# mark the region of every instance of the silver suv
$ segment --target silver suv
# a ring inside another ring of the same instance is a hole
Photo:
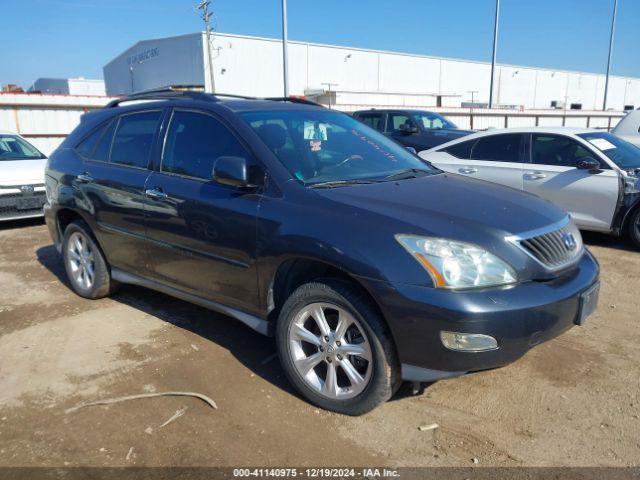
[[[420,156],[443,170],[508,186],[537,195],[554,203],[568,212],[578,228],[618,235],[627,232],[635,244],[640,248],[640,148],[610,133],[595,130],[558,127],[559,128],[494,129],[473,134],[420,153]]]

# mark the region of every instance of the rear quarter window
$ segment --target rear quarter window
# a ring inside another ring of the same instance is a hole
[[[476,143],[476,139],[455,144],[451,146],[441,150],[457,158],[462,159],[470,159],[472,147]]]

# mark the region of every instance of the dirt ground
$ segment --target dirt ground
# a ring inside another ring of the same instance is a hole
[[[353,418],[320,411],[299,398],[290,388],[276,359],[273,341],[226,317],[146,289],[126,286],[111,298],[91,302],[75,295],[67,285],[61,261],[40,220],[0,225],[0,466],[371,466],[640,466],[640,254],[624,240],[589,234],[584,238],[602,266],[600,308],[584,327],[576,327],[559,338],[533,349],[523,359],[505,368],[434,383],[416,397],[406,387],[394,399],[366,416]],[[219,407],[215,411],[197,399],[174,397],[151,398],[64,413],[66,409],[83,402],[109,397],[174,390],[201,392],[213,398]],[[186,407],[184,415],[163,427],[165,421]],[[438,422],[437,430],[419,431],[419,426]]]

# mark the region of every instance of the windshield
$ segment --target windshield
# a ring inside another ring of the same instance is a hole
[[[433,112],[417,112],[412,115],[415,121],[419,123],[424,129],[441,129],[445,128],[450,129],[456,129],[458,128],[455,124],[444,117],[443,116]]]
[[[396,180],[402,178],[398,174],[402,172],[412,172],[410,176],[439,172],[403,147],[378,132],[347,115],[327,110],[310,110],[249,112],[240,115],[248,123],[294,177],[308,185],[332,182],[342,182]]]
[[[42,159],[46,157],[33,146],[18,136],[0,134],[0,161],[11,160]]]
[[[622,169],[640,168],[640,148],[612,134],[605,132],[592,132],[578,135],[589,142],[597,149],[605,155]]]

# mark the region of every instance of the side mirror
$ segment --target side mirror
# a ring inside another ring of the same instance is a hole
[[[417,151],[414,147],[410,146],[406,146],[405,148],[410,152],[415,155],[417,155]]]
[[[418,132],[418,128],[415,126],[404,123],[399,126],[399,131],[404,134],[408,135],[413,134]]]
[[[593,158],[589,157],[581,159],[577,163],[577,168],[580,169],[593,171],[596,170],[600,170],[601,166],[600,162],[597,160]]]
[[[239,188],[254,187],[249,182],[249,175],[247,162],[246,158],[231,156],[222,156],[217,158],[214,164],[212,175],[214,180],[220,184]]]

